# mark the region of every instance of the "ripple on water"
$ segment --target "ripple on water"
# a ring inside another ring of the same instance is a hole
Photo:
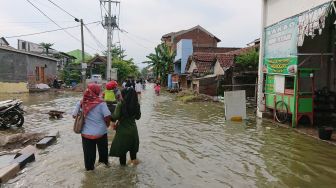
[[[71,115],[72,110],[75,104],[80,98],[79,94],[34,95],[25,98],[27,111],[25,129],[29,131],[40,131],[59,130],[61,135],[56,144],[38,153],[36,162],[28,165],[25,171],[5,185],[5,187],[127,187],[285,187],[333,187],[336,176],[336,163],[334,159],[336,151],[332,146],[319,142],[286,129],[274,127],[267,123],[262,123],[253,119],[242,123],[232,123],[224,121],[224,113],[223,106],[218,103],[202,103],[184,104],[174,100],[172,96],[164,93],[155,97],[153,89],[147,89],[141,98],[142,118],[137,122],[140,138],[140,150],[137,157],[141,160],[140,166],[123,168],[118,165],[118,159],[110,158],[112,165],[109,169],[99,166],[95,172],[89,173],[84,171],[80,136],[73,134],[71,128],[73,121]],[[67,112],[62,120],[49,120],[47,115],[42,113],[51,109],[57,109]],[[110,143],[114,133],[109,133]],[[269,131],[263,127],[273,127]]]

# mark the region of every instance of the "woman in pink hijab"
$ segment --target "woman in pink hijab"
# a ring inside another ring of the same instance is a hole
[[[86,170],[94,170],[96,158],[96,151],[98,147],[99,158],[99,162],[109,166],[108,157],[108,151],[107,128],[109,127],[111,119],[111,114],[106,104],[100,97],[101,89],[99,85],[95,84],[89,84],[86,91],[84,93],[82,100],[78,102],[74,110],[73,115],[75,117],[81,109],[83,111],[85,119],[83,128],[81,133],[83,150],[84,154],[84,161]]]

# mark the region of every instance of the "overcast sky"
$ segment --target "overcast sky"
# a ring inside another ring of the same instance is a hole
[[[141,62],[145,61],[147,56],[160,41],[162,35],[171,32],[189,28],[200,25],[223,41],[218,46],[227,47],[244,47],[247,43],[252,41],[260,36],[261,14],[261,0],[121,0],[120,27],[129,33],[120,33],[120,41],[121,47],[125,49],[129,58],[134,58],[137,64],[142,67]],[[5,37],[38,32],[55,29],[59,28],[39,12],[25,0],[1,0],[0,23],[0,35]],[[51,0],[78,18],[83,18],[85,23],[87,23],[101,20],[101,13],[99,0]],[[74,39],[63,31],[59,31],[39,35],[22,37],[18,38],[36,43],[45,42],[53,43],[56,50],[67,52],[76,49],[80,49],[80,42]],[[30,0],[35,4],[62,27],[76,26],[78,23],[74,22],[72,17],[63,12],[46,0]],[[92,32],[105,47],[106,45],[106,30],[99,24],[93,24],[88,26]],[[87,44],[85,51],[91,54],[98,53],[103,50],[92,38],[87,31],[85,34],[85,43]],[[74,28],[67,30],[80,40],[80,28]],[[17,47],[17,38],[7,39],[12,47]],[[118,33],[114,34],[114,42],[118,42]]]

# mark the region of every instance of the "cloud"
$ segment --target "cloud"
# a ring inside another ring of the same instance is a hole
[[[120,27],[129,33],[120,33],[120,41],[122,48],[126,49],[129,58],[133,57],[138,64],[146,60],[146,55],[153,51],[154,47],[160,43],[161,36],[169,32],[190,28],[196,25],[201,25],[222,40],[219,46],[242,46],[260,36],[260,20],[261,4],[259,0],[152,0],[121,0]],[[0,11],[0,36],[8,36],[36,32],[58,28],[28,3],[23,0],[2,1],[2,11]],[[52,0],[78,18],[83,18],[86,23],[93,21],[101,20],[101,12],[98,0],[74,0],[68,1]],[[60,31],[53,33],[45,34],[38,36],[22,37],[22,39],[30,40],[37,43],[44,42],[53,42],[58,50],[67,51],[80,48],[80,43],[67,35],[66,33]],[[55,20],[63,27],[76,25],[72,17],[58,9],[46,0],[30,0],[48,14],[51,18]],[[106,45],[106,30],[99,25],[88,26],[103,45]],[[85,42],[96,50],[86,47],[86,51],[93,54],[101,50],[88,32],[85,32]],[[80,32],[79,27],[68,31],[80,39]],[[11,39],[10,43],[16,47],[16,39]],[[119,41],[116,33],[113,41]],[[33,21],[42,23],[28,23]]]

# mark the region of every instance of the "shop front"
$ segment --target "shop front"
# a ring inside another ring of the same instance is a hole
[[[263,86],[262,99],[261,103],[263,111],[269,111],[273,112],[274,119],[282,123],[290,121],[293,127],[304,121],[312,124],[317,124],[323,120],[326,114],[331,114],[336,113],[335,108],[336,104],[334,94],[336,90],[335,61],[334,54],[335,56],[335,6],[333,1],[331,1],[294,16],[281,21],[269,26],[264,29],[263,64],[262,63],[263,82],[261,82]],[[330,99],[319,100],[321,94],[329,93]],[[329,111],[325,105],[325,104],[329,104]]]

